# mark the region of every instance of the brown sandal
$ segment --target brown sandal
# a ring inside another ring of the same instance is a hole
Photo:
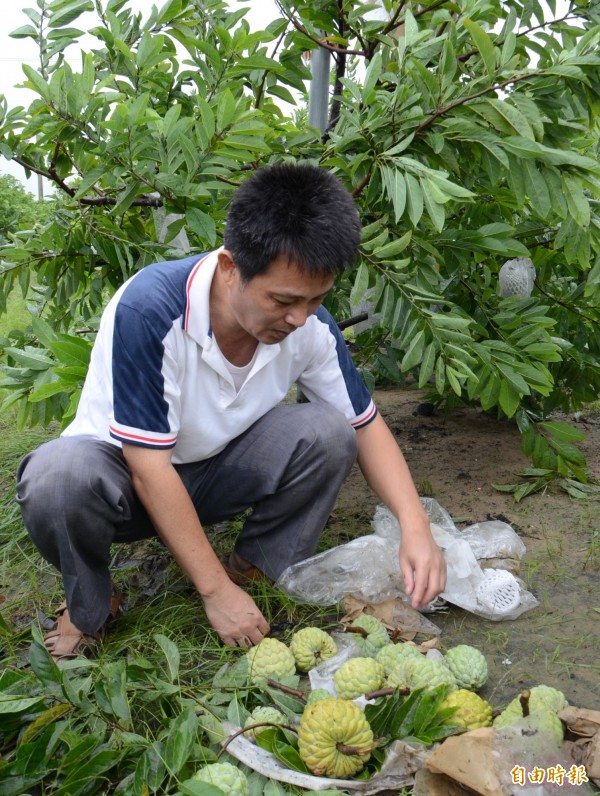
[[[244,569],[238,569],[238,561],[239,557],[235,553],[231,553],[220,556],[219,560],[230,580],[238,586],[244,586],[251,582],[266,580],[264,573],[256,567],[252,565]]]
[[[71,622],[66,602],[61,603],[56,612],[56,621],[53,629],[45,636],[44,641],[46,648],[55,661],[68,660],[79,657],[85,653],[95,652],[110,622],[116,618],[122,599],[121,594],[114,586],[108,618],[100,630],[93,634],[83,633]]]

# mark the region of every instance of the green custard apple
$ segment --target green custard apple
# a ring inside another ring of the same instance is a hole
[[[260,643],[247,651],[246,656],[250,681],[255,685],[261,685],[268,679],[278,680],[294,675],[296,671],[296,665],[294,657],[290,649],[282,642],[273,638],[267,637],[262,639]]]
[[[404,662],[408,657],[422,656],[416,646],[406,643],[389,643],[379,649],[375,655],[376,660],[382,664],[387,675],[389,675],[395,667],[398,662]]]
[[[380,620],[373,616],[365,614],[362,614],[351,623],[350,627],[362,628],[367,633],[367,637],[356,634],[355,641],[362,655],[374,657],[379,649],[390,643],[390,638],[387,630],[385,626]]]
[[[254,709],[251,714],[246,720],[244,726],[244,736],[251,740],[255,740],[260,733],[266,729],[269,729],[269,725],[277,725],[286,724],[287,720],[283,713],[275,707],[267,706],[259,706]]]
[[[475,647],[464,644],[460,644],[446,651],[444,663],[454,676],[458,687],[476,691],[483,687],[488,678],[488,668],[485,656]]]
[[[204,766],[195,773],[192,779],[208,783],[218,788],[225,794],[229,796],[249,796],[249,786],[245,774],[239,769],[230,763],[224,762],[222,763],[214,763]]]

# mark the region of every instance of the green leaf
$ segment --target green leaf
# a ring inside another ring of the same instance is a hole
[[[123,729],[130,730],[132,726],[130,709],[127,694],[126,663],[124,659],[108,663],[102,667],[101,675],[96,684],[96,696],[99,705],[105,712],[114,716],[121,725]]]
[[[433,374],[437,352],[436,342],[432,341],[427,346],[424,351],[419,372],[419,378],[418,385],[421,390],[428,382]]]
[[[423,204],[424,206],[423,193],[420,184],[412,175],[407,173],[405,176],[407,190],[406,195],[406,201],[408,213],[411,221],[416,228],[423,213]]]
[[[171,723],[165,746],[165,764],[171,775],[176,776],[191,755],[192,750],[196,737],[197,719],[193,710],[189,708],[180,713]]]
[[[174,642],[163,634],[157,633],[154,638],[162,650],[165,656],[169,673],[170,681],[173,682],[179,677],[180,655],[178,647]]]
[[[36,706],[41,706],[45,698],[43,695],[34,697],[19,696],[0,693],[0,714],[12,714],[25,712]]]
[[[68,340],[60,340],[50,341],[47,345],[48,349],[52,352],[60,363],[69,366],[83,366],[86,370],[90,360],[92,345],[86,340],[74,337],[72,337]]]
[[[163,744],[155,740],[151,746],[144,751],[136,764],[134,776],[134,782],[137,793],[144,793],[144,787],[152,793],[158,793],[167,773],[164,761],[165,752]]]
[[[381,260],[393,260],[396,256],[404,251],[410,243],[412,236],[412,231],[409,231],[397,239],[393,240],[379,248],[374,249],[373,254]]]
[[[563,421],[554,420],[552,421],[544,421],[539,423],[540,427],[541,427],[550,433],[553,438],[562,442],[570,443],[582,441],[586,438],[585,434],[573,426]]]
[[[503,380],[501,383],[498,398],[498,402],[503,411],[509,418],[513,416],[520,404],[520,395],[511,385],[508,381]]]
[[[306,765],[301,758],[297,749],[291,745],[282,728],[270,727],[264,729],[256,738],[257,745],[270,752],[281,762],[288,768],[304,773],[310,773]]]
[[[37,352],[37,350],[27,346],[24,350],[12,347],[7,347],[3,350],[12,357],[18,364],[23,366],[32,370],[47,370],[53,364],[51,359],[44,354]]]
[[[402,371],[407,371],[409,370],[420,362],[423,354],[425,343],[425,332],[422,328],[412,339],[405,353],[400,366]]]
[[[366,71],[363,86],[363,91],[362,95],[364,104],[368,106],[375,100],[375,88],[382,71],[382,54],[380,49],[378,49],[370,61]]]
[[[462,22],[471,35],[481,56],[490,81],[494,81],[496,68],[496,58],[494,46],[491,39],[482,27],[471,19],[465,18]]]
[[[180,784],[181,792],[184,796],[223,796],[223,790],[211,784],[193,779],[188,779]]]
[[[363,260],[359,265],[350,295],[350,306],[353,307],[357,306],[364,297],[368,288],[369,280],[369,268]]]
[[[216,225],[213,218],[198,208],[192,207],[186,211],[185,217],[190,229],[198,235],[200,239],[207,242],[209,246],[213,246],[216,241]]]
[[[526,186],[526,190],[531,202],[533,208],[542,218],[546,218],[550,212],[552,206],[547,185],[541,172],[533,161],[529,160],[523,160],[523,166]]]
[[[26,63],[22,63],[22,68],[26,76],[31,87],[38,92],[41,97],[46,100],[50,100],[50,89],[48,84],[38,72]]]

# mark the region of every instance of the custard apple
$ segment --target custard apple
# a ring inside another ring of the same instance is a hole
[[[418,658],[411,656],[406,663],[404,669],[408,687],[412,690],[419,688],[433,688],[442,685],[448,685],[452,690],[456,690],[456,679],[450,670],[441,662],[427,658],[422,655]]]
[[[336,691],[339,696],[348,699],[353,699],[368,692],[379,689],[383,685],[385,674],[383,666],[373,658],[367,657],[354,657],[344,662],[334,674],[334,682]]]
[[[245,774],[239,769],[228,762],[208,764],[204,766],[195,773],[192,779],[208,783],[218,788],[229,796],[249,796],[249,788],[247,779]]]
[[[310,705],[319,700],[330,698],[334,695],[326,689],[322,688],[318,688],[312,690],[307,697],[306,705]]]
[[[358,634],[355,635],[355,641],[362,655],[375,656],[378,650],[385,645],[390,643],[390,638],[387,630],[384,625],[380,620],[373,616],[365,614],[362,614],[351,623],[350,627],[359,627],[366,631],[368,635],[365,637]]]
[[[269,706],[259,706],[253,710],[251,714],[246,720],[244,726],[244,735],[250,740],[255,740],[256,736],[273,724],[286,724],[287,720],[283,713],[276,708]],[[270,725],[264,724],[266,721]]]
[[[488,675],[488,669],[485,657],[477,648],[464,644],[460,644],[446,651],[444,663],[455,677],[458,687],[477,692],[485,683]]]
[[[352,776],[361,770],[369,758],[373,747],[373,732],[362,710],[352,701],[336,697],[326,698],[306,707],[301,717],[298,733],[298,748],[300,756],[311,772],[315,775],[342,778]]]
[[[308,627],[300,630],[293,634],[290,643],[290,649],[294,657],[298,670],[306,672],[333,656],[337,651],[337,647],[334,641],[329,634],[319,628],[313,627]]]
[[[376,654],[376,660],[381,663],[384,667],[386,674],[390,674],[398,661],[404,661],[411,656],[420,656],[421,654],[415,645],[405,643],[390,643],[380,648]]]
[[[492,722],[492,708],[489,703],[476,694],[469,690],[462,688],[449,694],[442,703],[441,708],[456,708],[455,712],[448,718],[447,722],[470,731],[478,728],[491,726]]]
[[[387,676],[383,684],[387,687],[403,689],[410,689],[406,672],[406,661],[398,660],[393,668]]]
[[[544,748],[549,744],[558,748],[564,740],[564,730],[562,722],[555,712],[546,708],[540,708],[535,712],[526,717],[517,718],[508,725],[498,727],[494,721],[494,727],[503,738],[509,735],[515,735],[526,737],[530,743],[532,736],[538,734]]]
[[[296,667],[294,656],[288,647],[282,642],[274,638],[266,637],[257,645],[248,650],[246,656],[250,681],[256,685],[263,684],[267,678],[272,678],[276,680],[295,675]]]
[[[557,713],[569,704],[562,692],[552,687],[544,685],[537,685],[530,689],[530,694],[528,702],[528,707],[530,715],[545,711]],[[523,708],[521,702],[520,697],[515,697],[508,705],[494,720],[494,727],[504,727],[512,725],[523,717]]]

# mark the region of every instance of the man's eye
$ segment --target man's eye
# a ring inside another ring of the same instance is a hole
[[[277,305],[281,306],[291,306],[293,302],[287,301],[275,298],[274,300]]]

